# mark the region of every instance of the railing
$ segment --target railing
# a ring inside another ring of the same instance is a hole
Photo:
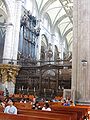
[[[17,65],[26,66],[24,67],[33,66],[38,66],[47,65],[51,64],[49,65],[54,65],[61,66],[65,69],[70,67],[70,69],[72,65],[73,64],[68,61],[69,60],[64,60],[56,61],[52,60],[48,61],[49,60],[46,61],[45,59],[45,61],[33,59],[27,58],[23,58],[19,60],[11,59],[0,59],[0,64],[6,64]]]

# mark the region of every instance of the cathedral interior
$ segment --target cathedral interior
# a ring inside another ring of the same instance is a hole
[[[81,16],[77,15],[81,12],[79,8],[81,7],[82,3],[77,3],[77,0],[75,0],[73,5],[73,0],[0,0],[0,89],[5,91],[6,87],[10,94],[18,93],[27,94],[31,94],[39,96],[43,96],[52,97],[57,95],[62,96],[64,90],[68,90],[75,91],[75,99],[82,99],[82,101],[89,98],[89,88],[88,83],[90,83],[88,79],[89,69],[89,53],[89,44],[88,46],[89,41],[89,37],[85,36],[86,31],[84,29],[84,25],[80,24],[81,20],[85,25],[85,19],[82,20],[84,11],[82,7],[82,12]],[[83,34],[83,36],[80,36],[80,30]],[[87,61],[88,63],[88,69],[87,66]],[[87,24],[87,29],[89,29]],[[84,40],[86,38],[87,42]],[[87,82],[85,82],[86,80],[87,78]]]

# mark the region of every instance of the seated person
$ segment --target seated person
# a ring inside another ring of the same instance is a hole
[[[38,102],[35,102],[35,104],[33,104],[32,109],[39,110],[41,110],[42,109]]]
[[[17,114],[17,109],[13,104],[13,100],[9,99],[8,104],[9,105],[5,107],[4,112],[4,113],[13,114]]]
[[[64,100],[64,102],[63,106],[70,106],[70,104],[68,100]]]
[[[21,98],[20,103],[24,103],[24,99],[22,99]]]
[[[3,108],[5,108],[5,104],[3,100],[0,104]]]
[[[70,106],[75,106],[75,105],[71,99],[70,102]]]
[[[47,111],[51,111],[51,108],[50,108],[48,103],[45,103],[44,107],[41,109]]]

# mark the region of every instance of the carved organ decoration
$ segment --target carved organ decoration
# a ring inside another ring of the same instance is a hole
[[[40,28],[38,28],[40,27],[36,28],[37,24],[37,20],[36,17],[32,16],[30,13],[30,11],[23,11],[25,12],[21,19],[20,34],[19,46],[18,59],[22,58],[27,59],[29,58],[29,61],[31,59],[32,60],[36,58],[35,54],[36,48],[36,42],[40,33]]]

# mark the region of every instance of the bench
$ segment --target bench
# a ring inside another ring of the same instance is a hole
[[[53,104],[51,106],[52,107],[52,111],[56,111],[59,112],[59,114],[73,114],[74,113],[75,114],[75,113],[77,114],[77,120],[79,120],[85,117],[84,116],[88,115],[88,109],[84,107],[83,109],[81,106],[78,106],[78,107],[77,106],[63,106],[59,104]],[[30,107],[31,106],[30,103],[23,103],[22,105],[20,102],[18,108],[19,110],[26,110],[26,111],[28,110],[31,111],[31,107]],[[26,106],[28,106],[26,107]],[[49,103],[50,104],[50,103]],[[76,116],[76,115],[75,116]]]
[[[68,119],[73,120],[77,120],[77,114],[74,112],[70,113],[72,112],[63,113],[65,112],[59,113],[61,112],[52,111],[48,111],[36,110],[32,110],[28,111],[24,110],[18,110],[18,114],[28,115],[39,116],[48,117],[58,119],[59,118],[60,119],[61,118],[63,120],[65,119],[70,120]]]
[[[24,120],[71,120],[71,117],[68,115],[61,116],[60,118],[53,118],[40,116],[26,115],[21,115],[23,114],[18,115],[14,115],[2,113],[0,113],[0,120],[21,120],[19,119]]]
[[[29,103],[25,103],[15,102],[15,104],[14,104],[18,109],[25,110],[26,109],[27,110],[31,110],[32,109],[32,105]]]
[[[85,108],[88,110],[88,116],[87,116],[90,120],[90,106],[88,105],[76,105],[76,107]]]
[[[63,113],[61,112],[67,113],[67,111],[72,112],[70,113],[75,112],[77,113],[77,120],[79,120],[83,118],[84,118],[84,116],[88,115],[88,109],[87,108],[83,108],[74,106],[52,106],[52,110],[55,111],[59,111],[59,113]]]

